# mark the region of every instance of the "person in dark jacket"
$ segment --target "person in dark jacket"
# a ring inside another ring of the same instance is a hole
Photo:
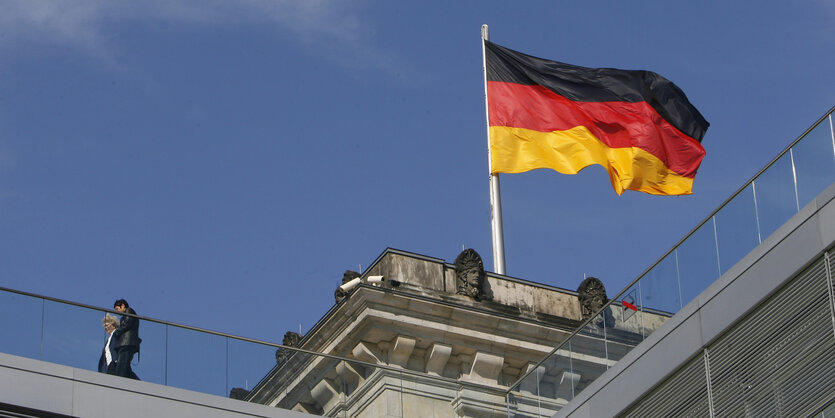
[[[111,344],[113,331],[118,327],[119,321],[114,315],[106,314],[102,321],[106,334],[107,332],[108,337],[104,346],[99,360],[98,371],[102,373],[115,374],[116,370],[116,364],[117,356],[116,352]]]
[[[134,316],[122,315],[118,327],[113,332],[111,344],[117,355],[116,364],[116,375],[139,380],[138,376],[131,370],[131,361],[135,353],[139,352],[139,347],[141,340],[139,337],[139,320]],[[114,304],[114,310],[124,314],[136,315],[136,313],[129,305],[127,301],[123,299],[118,299]]]

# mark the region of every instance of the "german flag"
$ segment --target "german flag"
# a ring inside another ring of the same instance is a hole
[[[619,195],[626,189],[661,195],[691,194],[694,177],[705,153],[701,143],[709,124],[675,84],[654,72],[586,68],[537,58],[485,41],[485,50],[491,165],[492,173],[518,173],[541,168],[550,168],[564,174],[575,174],[589,165],[599,164],[607,170],[615,190]]]

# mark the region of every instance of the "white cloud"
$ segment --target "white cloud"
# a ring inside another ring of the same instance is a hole
[[[95,20],[99,11],[103,9],[102,2],[89,2],[76,6],[71,7],[69,2],[42,0],[33,1],[6,1],[0,4],[0,39],[4,45],[11,45],[29,41],[67,45],[72,45],[90,51],[94,50],[99,48],[99,35],[95,29]]]
[[[152,0],[121,2],[109,0],[0,0],[0,47],[18,46],[30,42],[70,47],[105,60],[111,60],[113,46],[109,44],[106,26],[122,21],[139,20],[208,25],[224,25],[260,22],[273,23],[290,32],[302,43],[324,57],[331,57],[346,65],[354,67],[373,67],[389,70],[390,60],[371,46],[363,35],[364,24],[357,15],[357,6],[365,2],[349,2],[334,0]]]

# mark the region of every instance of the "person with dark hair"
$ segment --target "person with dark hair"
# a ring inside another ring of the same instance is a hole
[[[119,326],[113,331],[111,344],[117,355],[116,364],[116,375],[139,380],[138,376],[131,370],[131,361],[135,353],[139,352],[139,348],[141,341],[139,337],[139,320],[135,317],[136,313],[129,305],[127,301],[123,299],[118,299],[114,304],[114,310],[123,314],[119,322]]]

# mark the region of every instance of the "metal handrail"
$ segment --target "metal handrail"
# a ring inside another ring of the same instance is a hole
[[[361,360],[348,358],[336,355],[318,352],[297,347],[293,347],[275,343],[230,334],[172,322],[128,313],[124,313],[109,309],[53,297],[8,288],[0,286],[0,292],[6,292],[63,304],[79,307],[92,310],[133,317],[141,320],[212,335],[289,350],[340,361],[344,361],[365,366],[441,381],[476,387],[490,391],[497,391],[496,388],[471,382],[465,382],[442,376],[436,376],[412,370],[367,362]]]

